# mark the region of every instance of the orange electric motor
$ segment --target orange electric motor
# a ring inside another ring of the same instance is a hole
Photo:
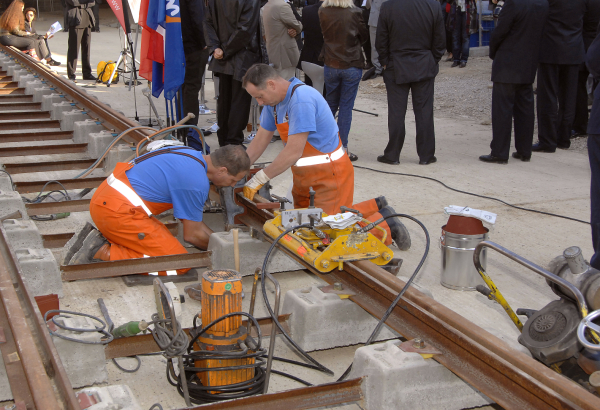
[[[241,274],[233,270],[214,270],[205,272],[202,276],[201,318],[203,327],[230,313],[242,311],[242,289]],[[222,357],[242,350],[242,346],[246,346],[248,336],[246,327],[242,326],[242,315],[234,315],[218,322],[197,338],[194,348],[202,351],[220,353]],[[202,385],[206,387],[233,385],[251,380],[255,377],[255,369],[252,365],[247,368],[239,369],[229,369],[199,372],[197,375]],[[210,355],[206,355],[202,359],[195,361],[195,366],[202,368],[225,368],[255,364],[255,357],[247,357],[231,359],[209,359]],[[249,355],[253,353],[249,348],[248,350]]]

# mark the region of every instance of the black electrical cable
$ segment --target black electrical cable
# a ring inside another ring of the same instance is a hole
[[[385,171],[362,166],[354,165],[354,168],[363,169],[375,172],[391,175],[396,175],[419,178],[436,182],[448,189],[455,192],[480,198],[496,201],[510,207],[524,211],[536,213],[565,219],[589,225],[591,223],[586,221],[567,216],[555,214],[548,212],[527,208],[511,204],[500,199],[453,188],[447,185],[443,182],[434,178],[421,175],[405,173],[393,172]]]
[[[152,405],[149,410],[164,410],[160,403],[156,403]]]
[[[362,228],[363,231],[370,231],[374,225],[378,225],[386,219],[393,217],[400,217],[409,219],[417,223],[424,231],[426,239],[426,245],[424,254],[414,272],[406,283],[402,290],[398,294],[379,321],[376,327],[368,339],[364,346],[371,344],[377,336],[381,328],[389,317],[400,300],[411,284],[423,265],[428,255],[430,246],[430,237],[427,229],[419,220],[409,215],[397,213],[395,213],[382,218]],[[352,364],[351,364],[338,380],[339,381],[343,381],[349,374],[352,368]]]
[[[314,385],[304,380],[297,377],[284,372],[279,371],[272,369],[271,369],[270,373],[280,375],[286,377],[303,384],[307,386],[312,386]]]
[[[283,327],[274,313],[269,302],[266,290],[266,284],[265,277],[267,270],[267,266],[270,255],[279,241],[290,232],[296,229],[312,227],[310,224],[304,224],[289,228],[286,230],[275,239],[269,248],[263,263],[261,274],[261,287],[264,300],[272,320],[276,325],[284,336],[301,355],[316,366],[322,371],[330,375],[334,375],[334,372],[321,364],[313,358],[298,345],[291,337]]]
[[[128,373],[134,373],[138,371],[140,369],[141,365],[141,359],[136,355],[134,356],[129,356],[129,358],[133,358],[137,360],[137,366],[133,369],[127,369],[121,366],[116,360],[116,358],[112,358],[112,361],[117,368],[122,371]]]
[[[101,333],[107,338],[98,342],[94,341],[87,341],[66,336],[49,329],[49,334],[70,341],[85,344],[107,344],[114,340],[114,336],[106,330],[106,325],[100,318],[87,314],[78,312],[63,310],[48,310],[44,316],[44,321],[48,322],[48,314],[59,313],[51,319],[52,323],[57,327],[64,330],[86,333],[97,332]],[[56,322],[56,317],[65,316],[65,314],[75,316],[87,317],[98,322],[102,325],[101,327],[95,326],[95,329],[81,328],[74,328],[66,326],[60,323]]]
[[[155,341],[167,357],[172,357],[179,356],[185,353],[187,349],[187,336],[181,326],[177,323],[178,332],[175,335],[169,328],[172,322],[171,319],[159,319],[157,312],[151,315],[152,321],[147,324],[150,325],[154,325],[154,329],[150,328],[150,332],[151,332]]]
[[[187,345],[187,354],[183,355],[185,373],[190,400],[193,404],[199,404],[245,397],[256,394],[262,393],[266,377],[264,356],[267,350],[262,347],[262,334],[257,320],[249,314],[244,312],[231,312],[216,319],[207,325],[198,330],[196,324],[197,315],[194,319],[193,337]],[[253,353],[249,349],[247,343],[239,342],[240,350],[231,351],[213,350],[194,350],[194,345],[202,334],[218,323],[233,316],[245,316],[251,321],[257,330],[257,345],[252,347]],[[219,386],[206,386],[202,385],[197,373],[202,372],[231,371],[255,368],[254,377],[243,382]],[[196,367],[195,362],[207,360],[221,361],[226,360],[233,360],[254,362],[235,366],[211,367]],[[183,391],[180,377],[175,374],[174,366],[170,358],[167,364],[167,379],[169,383],[177,387],[178,392],[183,396]]]

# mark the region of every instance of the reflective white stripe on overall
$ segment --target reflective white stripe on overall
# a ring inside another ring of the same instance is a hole
[[[151,217],[152,213],[139,196],[136,192],[124,183],[113,176],[115,175],[111,173],[107,180],[108,185],[115,189],[121,194],[133,205],[142,207],[149,217]]]
[[[177,274],[176,270],[166,270],[167,276],[170,276],[177,275]],[[158,272],[151,272],[147,274],[150,275],[158,276]],[[148,258],[151,256],[145,255],[143,255],[144,258]]]
[[[299,159],[295,164],[295,166],[299,167],[317,165],[335,161],[341,158],[345,153],[343,146],[338,149],[330,154],[320,155],[302,158]]]

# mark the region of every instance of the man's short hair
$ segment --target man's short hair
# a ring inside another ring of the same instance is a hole
[[[236,176],[241,172],[245,172],[249,170],[251,165],[250,160],[244,148],[239,145],[227,145],[216,150],[210,154],[210,157],[213,165],[218,168],[225,167],[230,175]]]
[[[245,89],[248,83],[250,83],[256,87],[260,89],[264,89],[266,85],[267,80],[272,79],[277,79],[278,75],[275,69],[271,66],[266,64],[259,63],[255,64],[248,69],[245,75],[242,80],[242,85]]]

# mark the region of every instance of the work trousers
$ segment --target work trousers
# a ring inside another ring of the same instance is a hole
[[[516,151],[525,157],[531,156],[531,150],[533,138],[535,116],[533,90],[532,84],[513,84],[494,82],[492,97],[492,122],[493,138],[490,145],[491,149],[491,155],[504,159],[508,159],[511,139],[512,123],[514,117],[514,130]]]
[[[18,36],[12,35],[6,35],[0,36],[0,44],[7,46],[12,46],[18,49],[23,51],[28,50],[35,49],[38,58],[43,59],[49,58],[51,55],[44,39],[37,39],[37,36],[28,37]]]
[[[243,130],[247,127],[252,97],[246,91],[242,86],[242,82],[234,80],[233,76],[219,73],[219,96],[217,102],[217,118],[219,129],[217,133],[220,148],[227,145],[242,145],[244,138]]]
[[[540,146],[545,149],[554,150],[558,148],[570,148],[570,137],[575,114],[575,109],[579,64],[565,65],[540,63],[538,68],[537,83],[537,102],[538,134]]]
[[[580,134],[587,134],[587,128],[589,116],[588,107],[588,99],[587,84],[589,73],[585,64],[582,64],[578,73],[577,88],[574,122],[573,123],[572,130]]]
[[[406,134],[405,123],[409,92],[411,92],[416,125],[416,141],[417,151],[420,161],[428,161],[435,155],[435,135],[433,113],[434,89],[434,78],[412,83],[396,84],[393,70],[387,69],[382,73],[387,92],[389,141],[384,151],[384,157],[391,161],[399,161],[400,154],[403,146]]]
[[[77,63],[79,48],[81,47],[81,61],[83,77],[87,77],[92,75],[92,71],[90,63],[91,26],[86,28],[69,28],[68,48],[67,55],[67,73],[69,78],[74,78],[77,67]]]
[[[382,73],[383,69],[379,61],[379,55],[376,49],[375,45],[377,26],[369,26],[369,34],[371,45],[371,61],[376,70],[375,71],[378,75]]]
[[[591,173],[590,199],[591,201],[591,225],[592,239],[594,251],[594,255],[590,260],[590,265],[596,269],[600,269],[600,135],[596,134],[590,134],[588,137],[588,151]]]
[[[184,116],[190,113],[194,114],[195,118],[188,120],[187,124],[198,125],[199,107],[199,102],[198,98],[202,85],[202,81],[209,55],[209,50],[207,49],[202,50],[196,49],[185,53],[185,62],[186,60],[185,74],[183,88],[183,114]]]

